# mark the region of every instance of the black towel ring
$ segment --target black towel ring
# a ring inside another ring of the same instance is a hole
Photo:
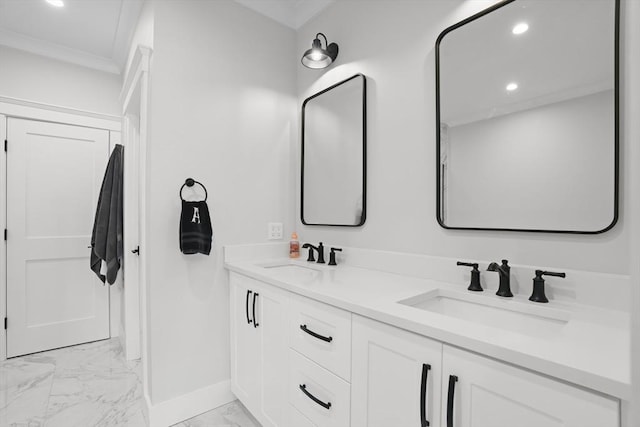
[[[199,184],[203,189],[205,193],[205,197],[204,201],[206,201],[208,197],[208,195],[206,187],[201,183],[197,181],[192,178],[187,178],[185,182],[181,187],[179,193],[179,195],[182,201],[185,201],[183,197],[182,196],[182,191],[186,185],[188,187],[193,187],[195,183],[196,184]]]

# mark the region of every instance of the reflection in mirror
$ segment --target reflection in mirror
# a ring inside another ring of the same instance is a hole
[[[301,185],[301,221],[307,225],[359,226],[364,224],[366,214],[366,79],[364,75],[357,74],[306,99],[303,104],[302,113],[302,162]]]
[[[610,229],[617,221],[618,159],[617,121],[618,5],[617,0],[566,0],[562,1],[513,0],[504,2],[447,29],[440,36],[436,45],[438,114],[438,220],[445,228],[492,229],[585,233],[598,233]]]

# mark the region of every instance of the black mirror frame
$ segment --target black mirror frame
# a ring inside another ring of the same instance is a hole
[[[614,57],[614,176],[614,215],[611,223],[601,230],[593,231],[559,230],[529,229],[497,228],[465,227],[453,227],[445,225],[441,215],[441,195],[440,129],[440,44],[445,35],[452,31],[511,3],[517,0],[505,0],[443,30],[437,38],[435,46],[435,82],[436,116],[436,216],[438,224],[444,229],[453,230],[504,231],[519,232],[548,233],[594,235],[610,231],[616,224],[619,217],[619,188],[620,172],[619,159],[620,155],[619,138],[620,118],[619,75],[620,71],[619,64],[620,34],[620,0],[615,0]]]
[[[301,170],[300,181],[301,185],[300,192],[300,217],[302,224],[309,226],[325,226],[348,227],[358,227],[364,225],[366,220],[367,180],[367,105],[366,75],[359,73],[352,76],[316,93],[305,99],[302,105],[301,123]],[[307,103],[313,99],[331,90],[356,78],[362,78],[363,87],[362,102],[363,119],[362,128],[363,171],[362,204],[362,212],[360,222],[355,224],[332,224],[310,223],[305,220],[304,215],[304,166],[305,144],[305,108]]]

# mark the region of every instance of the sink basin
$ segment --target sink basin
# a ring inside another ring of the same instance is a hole
[[[475,294],[438,289],[397,302],[400,304],[435,313],[483,325],[517,332],[529,335],[546,336],[560,332],[570,319],[570,312],[537,304],[523,302],[511,299],[504,299],[493,295]]]
[[[268,265],[262,266],[272,274],[280,278],[298,281],[309,281],[315,279],[319,275],[320,271],[312,268],[291,264],[285,264],[281,265]]]

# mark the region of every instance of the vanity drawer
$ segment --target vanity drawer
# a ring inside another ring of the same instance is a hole
[[[289,403],[315,426],[320,427],[348,427],[350,423],[350,384],[315,363],[294,350],[290,350],[289,392]]]
[[[313,423],[292,405],[289,403],[289,422],[288,427],[318,427]]]
[[[289,328],[290,346],[302,354],[346,380],[350,382],[351,364],[351,313],[331,306],[301,297],[291,299]]]

